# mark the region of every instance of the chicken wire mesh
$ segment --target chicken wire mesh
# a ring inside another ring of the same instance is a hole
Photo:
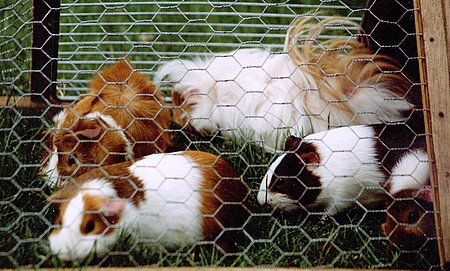
[[[57,7],[40,2],[35,8],[60,12],[60,31],[49,35],[58,37],[57,76],[51,85],[56,86],[58,101],[47,100],[44,110],[22,110],[12,106],[3,107],[0,130],[2,137],[0,263],[2,267],[119,266],[153,265],[158,266],[269,266],[383,268],[435,268],[439,266],[428,179],[428,166],[420,104],[415,93],[420,87],[417,71],[412,1],[396,1],[386,8],[386,1],[375,0],[365,4],[360,1],[228,1],[62,1]],[[33,5],[32,1],[6,1],[2,7],[1,33],[2,95],[23,98],[29,95],[31,50],[45,50],[32,41]],[[355,125],[376,122],[385,124],[364,127]],[[56,191],[54,181],[65,187]],[[47,78],[43,66],[39,73]],[[358,34],[361,23],[365,33]],[[144,159],[138,157],[159,152]],[[51,117],[64,108],[64,113]],[[383,53],[394,59],[384,59]]]

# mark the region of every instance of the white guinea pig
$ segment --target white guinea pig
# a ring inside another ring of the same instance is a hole
[[[106,254],[117,241],[123,230],[136,239],[151,240],[167,248],[174,248],[192,245],[199,240],[214,241],[222,248],[226,250],[236,241],[235,235],[236,229],[241,229],[249,214],[245,206],[248,188],[225,160],[211,154],[197,151],[181,152],[149,155],[133,163],[127,162],[106,166],[101,169],[94,169],[70,182],[68,186],[61,188],[50,197],[50,203],[56,205],[58,210],[55,223],[57,227],[50,233],[49,242],[51,251],[63,260],[70,261],[83,259],[93,250],[100,256]]]
[[[45,138],[47,149],[44,153],[42,173],[48,176],[50,185],[55,185],[62,179],[82,174],[94,167],[122,162],[157,152],[164,152],[171,144],[171,136],[167,131],[171,121],[171,114],[169,109],[165,108],[163,98],[149,79],[135,70],[128,61],[120,61],[102,70],[92,78],[90,92],[71,107],[65,109],[54,117],[55,127],[50,129]]]
[[[427,175],[427,162],[423,138],[407,125],[403,124],[396,125],[365,125],[344,127],[309,135],[302,139],[291,136],[287,139],[285,152],[272,163],[261,184],[258,196],[259,204],[267,204],[285,211],[294,211],[309,210],[319,208],[324,209],[328,215],[333,215],[344,211],[358,204],[369,207],[375,204],[380,205],[388,199],[386,191],[380,184],[386,180],[397,166],[399,172],[412,182],[421,182]],[[400,165],[396,164],[405,156],[410,156],[410,163]]]
[[[159,81],[165,78],[174,83],[172,94],[172,101],[174,105],[174,120],[206,135],[213,135],[219,132],[227,139],[236,138],[248,139],[261,144],[269,151],[280,150],[287,134],[303,133],[303,135],[326,130],[330,126],[340,126],[352,124],[369,124],[405,120],[404,113],[413,108],[403,97],[410,92],[411,84],[403,74],[394,72],[400,70],[389,57],[377,54],[373,55],[362,43],[346,38],[326,41],[320,46],[315,46],[316,35],[322,31],[325,25],[336,23],[341,24],[349,20],[332,18],[320,23],[310,17],[303,17],[291,26],[284,52],[270,52],[261,48],[236,50],[208,58],[176,59],[161,66],[156,76]],[[298,49],[299,34],[306,41],[302,50]],[[328,48],[324,52],[316,48]]]

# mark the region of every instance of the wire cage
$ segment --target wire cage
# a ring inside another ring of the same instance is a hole
[[[126,1],[96,0],[88,1],[6,0],[0,8],[1,115],[0,174],[0,267],[7,268],[182,266],[273,267],[301,267],[443,269],[447,260],[446,198],[442,196],[447,186],[445,171],[448,154],[437,149],[446,130],[444,122],[448,112],[448,92],[440,101],[432,99],[432,87],[442,86],[442,80],[437,79],[427,57],[436,55],[432,46],[442,46],[441,29],[426,32],[430,27],[429,1],[339,0],[268,1]],[[444,12],[437,17],[448,24]],[[442,12],[448,4],[442,1]]]

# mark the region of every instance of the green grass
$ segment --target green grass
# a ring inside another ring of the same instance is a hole
[[[357,268],[430,268],[431,264],[420,256],[402,253],[390,247],[380,231],[380,225],[384,218],[382,213],[367,213],[355,210],[341,217],[323,219],[318,215],[303,216],[297,215],[275,214],[256,203],[256,191],[269,163],[275,156],[265,152],[261,147],[244,142],[225,142],[217,136],[210,140],[180,133],[176,149],[194,149],[206,151],[219,155],[229,160],[251,189],[249,207],[253,214],[245,228],[247,238],[240,244],[240,252],[235,255],[224,255],[206,244],[174,251],[167,251],[155,245],[136,243],[125,235],[109,257],[101,258],[92,257],[80,263],[66,264],[49,254],[47,239],[55,213],[46,205],[46,198],[51,192],[38,172],[40,166],[42,145],[38,134],[48,126],[48,115],[37,111],[22,111],[6,108],[0,110],[0,268],[33,267],[82,267],[86,265],[119,266],[153,265],[158,266],[271,266],[304,267],[325,266]],[[194,52],[217,52],[233,50],[240,46],[268,45],[281,43],[285,29],[254,28],[244,26],[248,24],[271,24],[288,25],[291,19],[282,17],[255,17],[248,14],[267,13],[305,13],[312,9],[288,9],[282,5],[268,7],[235,5],[185,4],[181,5],[167,4],[160,7],[153,2],[144,6],[147,13],[163,10],[166,14],[156,12],[150,20],[147,15],[121,16],[122,11],[135,12],[142,11],[142,7],[130,4],[114,9],[112,4],[67,8],[63,10],[60,43],[60,54],[58,84],[59,91],[65,95],[78,95],[88,88],[87,82],[93,74],[105,61],[129,55],[139,69],[151,74],[163,59]],[[5,0],[0,16],[0,95],[22,95],[28,91],[31,38],[31,1],[17,1]],[[322,1],[323,5],[347,5],[355,10],[361,7],[361,0],[346,1]],[[354,15],[351,8],[338,10],[321,8],[321,13],[328,15]],[[175,22],[188,22],[183,28],[176,24],[163,24],[168,21]],[[279,34],[280,38],[266,38],[263,33]],[[319,0],[300,1],[304,4],[321,4]],[[239,36],[232,33],[253,33],[255,36]],[[76,15],[92,12],[104,15]],[[79,23],[76,28],[67,23]],[[280,1],[266,1],[271,4]],[[211,28],[206,23],[216,26]]]

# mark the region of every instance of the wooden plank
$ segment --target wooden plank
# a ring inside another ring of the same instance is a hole
[[[329,271],[331,268],[302,268],[290,267],[286,268],[268,267],[158,267],[140,266],[138,267],[86,267],[80,268],[80,270],[89,271],[105,271],[105,269],[113,271],[131,271],[135,270],[142,271],[297,271]],[[332,270],[337,271],[362,270],[360,269],[351,269],[337,268]],[[72,271],[75,269],[69,268],[58,268],[57,271]],[[53,271],[56,269],[48,268],[38,269],[41,271]],[[377,271],[388,271],[393,269],[377,269]],[[34,271],[34,269],[20,269],[23,271]],[[14,271],[14,269],[2,269],[5,271],[9,270]]]
[[[8,107],[10,108],[13,107],[17,109],[32,110],[44,110],[50,108],[49,110],[50,112],[62,110],[60,109],[73,104],[74,101],[68,100],[67,101],[57,100],[49,101],[45,102],[45,100],[37,100],[37,101],[30,96],[0,96],[0,109]]]
[[[450,103],[449,52],[449,34],[450,28],[449,24],[450,6],[448,0],[415,0],[417,11],[417,27],[422,34],[422,42],[419,42],[419,55],[423,57],[420,67],[423,85],[423,97],[427,134],[427,142],[429,154],[431,161],[431,181],[434,188],[433,194],[437,231],[442,269],[450,268],[450,153],[448,149],[450,142],[450,111],[449,113]]]
[[[57,66],[59,39],[60,5],[60,0],[33,0],[33,19],[32,36],[31,59],[30,91],[32,100],[38,102],[44,98],[48,100],[52,99],[57,100],[56,90],[57,70]]]
[[[44,109],[49,106],[47,105],[49,104],[40,101],[36,101],[29,96],[14,96],[10,97],[4,96],[0,96],[0,108],[7,107],[13,107],[23,109]]]

